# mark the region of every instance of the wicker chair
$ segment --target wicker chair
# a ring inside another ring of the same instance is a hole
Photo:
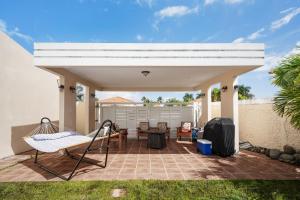
[[[191,139],[192,141],[192,131],[193,123],[191,122],[181,122],[181,127],[177,127],[177,139],[179,138],[180,141],[181,139],[181,137],[186,137]]]

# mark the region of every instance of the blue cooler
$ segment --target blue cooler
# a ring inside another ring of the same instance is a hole
[[[197,142],[197,149],[201,154],[206,155],[211,155],[212,153],[212,142],[208,140],[202,139],[198,139]]]

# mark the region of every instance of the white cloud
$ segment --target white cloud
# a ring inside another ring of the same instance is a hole
[[[210,5],[216,2],[216,0],[205,0],[204,3],[205,6]]]
[[[199,12],[199,7],[198,5],[194,7],[191,8],[186,6],[180,5],[178,6],[170,6],[162,9],[154,13],[154,15],[156,18],[156,19],[152,25],[155,30],[158,31],[159,29],[159,23],[166,18],[181,17],[191,14],[198,14]]]
[[[280,14],[284,14],[291,11],[295,9],[295,7],[291,7],[289,8],[288,8],[284,10],[280,11]]]
[[[138,34],[136,36],[136,40],[139,41],[143,41],[144,39],[142,35]]]
[[[254,32],[245,38],[246,37],[240,37],[234,40],[233,43],[239,43],[249,41],[255,40],[260,37],[262,36],[262,34],[265,30],[266,29],[262,28],[260,29],[255,32]]]
[[[290,50],[291,51],[277,53],[273,53],[265,55],[265,64],[264,66],[257,69],[255,71],[261,72],[265,72],[270,71],[274,68],[285,58],[289,56],[300,52],[299,48],[296,47]],[[298,43],[296,45],[297,47],[300,42],[296,42]]]
[[[278,29],[287,24],[295,17],[300,14],[300,6],[299,8],[290,10],[291,11],[287,11],[288,14],[287,14],[283,17],[280,19],[273,22],[272,23],[270,29],[273,31]]]
[[[181,5],[179,6],[170,6],[160,10],[160,11],[155,12],[155,16],[160,18],[163,19],[169,17],[179,17],[191,14],[197,14],[199,11],[199,6],[196,6],[192,8],[190,8],[186,6]]]
[[[136,0],[136,3],[141,6],[147,5],[147,6],[151,8],[153,5],[155,0]]]
[[[15,29],[9,30],[8,29],[5,21],[0,19],[0,31],[1,31],[7,34],[12,37],[13,36],[17,37],[21,39],[22,39],[28,43],[30,43],[34,40],[33,39],[32,37],[21,32],[20,31],[18,27],[13,28]]]
[[[254,40],[262,36],[262,34],[265,30],[266,29],[262,28],[257,31],[251,34],[246,38],[249,40]]]
[[[7,32],[7,28],[6,23],[5,21],[0,19],[0,30],[3,32]]]
[[[235,43],[241,43],[245,41],[245,38],[244,37],[240,37],[236,39],[232,42]]]

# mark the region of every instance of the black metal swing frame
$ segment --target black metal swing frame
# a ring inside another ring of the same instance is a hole
[[[51,174],[56,176],[64,180],[69,181],[73,176],[75,172],[79,166],[81,162],[85,162],[91,164],[104,168],[107,166],[107,162],[109,150],[109,146],[112,129],[113,124],[111,120],[105,120],[100,127],[96,133],[93,137],[93,138],[84,151],[84,153],[79,157],[77,157],[73,155],[66,149],[64,149],[67,156],[72,159],[77,160],[77,162],[74,167],[70,174],[66,177],[61,175],[55,171],[38,162],[38,158],[39,152],[40,151],[36,150],[34,161],[34,163],[44,170]],[[99,148],[93,149],[91,148],[94,142],[98,136],[102,128],[104,130],[104,126],[108,123],[109,123],[109,128],[107,140],[107,144],[104,146],[106,147],[105,158],[104,164],[98,164],[98,162],[93,162],[84,158],[87,153],[94,150],[98,149],[103,148],[102,146]],[[41,119],[41,124],[44,123],[43,120],[47,120],[51,123],[50,119],[45,117]]]

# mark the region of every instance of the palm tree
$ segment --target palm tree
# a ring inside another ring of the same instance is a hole
[[[185,95],[183,97],[183,101],[187,103],[192,102],[194,99],[193,94],[189,93],[185,93]]]
[[[144,96],[143,96],[141,100],[144,104],[148,104],[152,101],[150,99]]]
[[[157,99],[157,103],[161,103],[159,104],[163,103],[163,99],[160,95]]]
[[[170,98],[166,100],[166,103],[182,103],[182,101],[181,101],[176,98]]]
[[[289,118],[292,125],[294,127],[297,129],[300,129],[300,54],[296,54],[298,55],[293,55],[285,59],[280,63],[278,67],[273,70],[273,84],[279,87],[280,89],[279,93],[275,96],[274,101],[274,109],[281,117],[285,116]]]
[[[76,84],[76,101],[84,101],[84,89],[82,85]]]
[[[220,101],[221,99],[221,93],[219,88],[214,88],[211,93],[211,98],[213,102]]]
[[[239,85],[238,88],[238,99],[241,100],[251,99],[255,96],[254,95],[250,93],[251,87],[249,86]]]

